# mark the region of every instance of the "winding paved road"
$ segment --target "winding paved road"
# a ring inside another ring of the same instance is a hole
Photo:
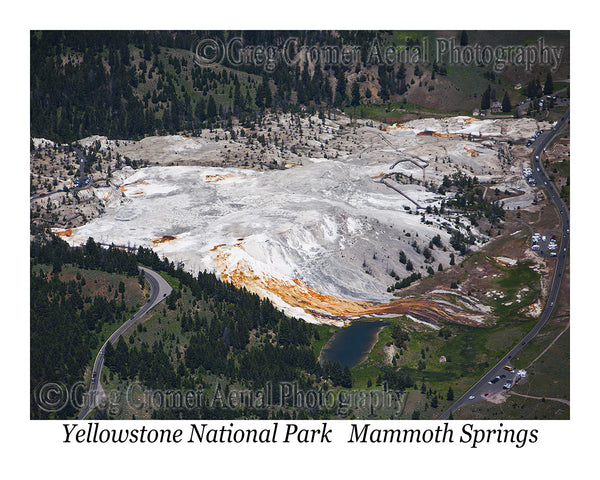
[[[142,272],[151,285],[151,293],[150,297],[144,306],[117,329],[102,346],[95,360],[92,375],[92,381],[87,399],[85,404],[78,416],[78,420],[83,420],[93,409],[97,407],[104,398],[105,394],[101,384],[101,374],[104,362],[104,355],[105,349],[108,343],[115,344],[121,335],[131,327],[151,309],[159,303],[171,293],[172,289],[163,277],[154,271],[144,267],[138,267]]]
[[[440,421],[446,419],[455,411],[462,406],[479,401],[487,393],[493,394],[501,390],[504,380],[491,385],[487,382],[496,376],[507,375],[504,365],[509,365],[512,358],[521,351],[523,347],[537,335],[550,317],[557,299],[564,269],[569,240],[570,230],[568,211],[553,184],[548,178],[544,170],[541,160],[542,153],[554,138],[569,122],[570,108],[569,107],[553,129],[544,132],[538,137],[532,158],[532,171],[538,185],[545,187],[549,194],[553,204],[557,208],[561,223],[562,236],[560,240],[560,248],[557,253],[557,261],[551,288],[545,307],[539,320],[530,332],[475,384],[447,410],[439,417]]]

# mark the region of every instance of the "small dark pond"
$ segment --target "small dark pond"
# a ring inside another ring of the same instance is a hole
[[[321,351],[321,362],[332,362],[339,361],[343,366],[347,366],[351,368],[357,365],[367,357],[377,340],[378,333],[381,328],[391,324],[383,320],[358,320],[353,322],[348,326],[340,329],[330,338]]]

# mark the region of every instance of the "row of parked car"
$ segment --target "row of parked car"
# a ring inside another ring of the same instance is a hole
[[[488,381],[488,384],[494,384],[506,378],[506,374],[501,374],[503,375],[498,375]],[[503,384],[503,389],[508,389],[512,388],[513,380],[509,378],[510,379],[506,379],[504,385]],[[506,365],[505,364],[504,369],[514,374],[515,372],[514,366]]]
[[[507,377],[503,374],[499,375],[488,381],[488,384],[494,384]],[[503,385],[503,389],[510,389],[512,386],[512,379],[507,379]]]
[[[543,132],[543,130],[539,130],[531,137],[530,137],[526,143],[526,146],[528,146],[532,145]]]
[[[73,188],[80,188],[86,186],[90,184],[91,178],[89,175],[86,175],[83,180],[82,182],[81,177],[78,176],[73,179]]]
[[[533,178],[533,173],[531,168],[524,168],[523,170],[523,174],[525,178],[532,187],[536,186],[536,181],[534,177]]]
[[[550,242],[548,244],[548,249],[551,250],[550,255],[550,256],[554,257],[558,255],[557,254],[554,250],[556,250],[557,246],[556,237],[555,235],[552,235]]]

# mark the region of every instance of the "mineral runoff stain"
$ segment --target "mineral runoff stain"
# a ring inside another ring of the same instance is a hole
[[[177,237],[176,236],[168,235],[163,235],[162,237],[154,239],[152,241],[154,245],[158,245],[163,243],[168,242],[175,240],[176,240]]]
[[[435,325],[438,320],[449,321],[470,325],[478,324],[469,318],[470,312],[448,302],[440,303],[429,299],[411,298],[404,298],[393,300],[388,303],[378,303],[340,298],[323,294],[307,285],[300,279],[278,278],[266,271],[255,271],[247,258],[233,253],[244,255],[244,247],[239,244],[234,245],[218,244],[211,249],[216,274],[224,281],[229,282],[240,288],[244,288],[263,297],[270,293],[277,297],[286,304],[303,310],[321,323],[340,324],[350,323],[363,316],[389,316],[410,315],[427,320]]]

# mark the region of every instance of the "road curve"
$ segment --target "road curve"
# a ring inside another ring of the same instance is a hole
[[[509,365],[512,358],[521,351],[523,347],[537,335],[550,317],[557,299],[564,269],[566,260],[566,254],[569,241],[570,228],[568,212],[553,184],[548,178],[541,162],[542,153],[554,138],[569,122],[570,106],[565,113],[553,128],[540,135],[532,156],[532,170],[537,184],[546,188],[554,205],[557,209],[560,218],[562,235],[552,284],[545,307],[539,320],[529,333],[459,399],[439,417],[440,421],[446,419],[461,406],[481,400],[483,393],[495,387],[489,387],[488,380],[498,375],[506,374],[505,365]]]
[[[105,348],[109,342],[114,345],[121,335],[143,317],[147,312],[158,304],[171,293],[172,288],[164,278],[154,271],[144,267],[137,267],[149,282],[151,286],[151,293],[150,297],[144,306],[117,329],[102,346],[96,357],[92,373],[92,380],[88,396],[82,409],[77,418],[78,420],[82,420],[98,406],[105,396],[101,383],[101,374],[104,362],[104,356]]]

